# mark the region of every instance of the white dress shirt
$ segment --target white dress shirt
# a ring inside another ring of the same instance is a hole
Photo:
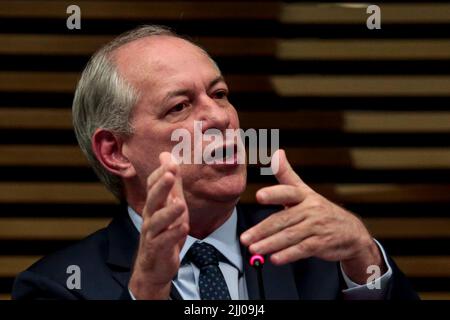
[[[183,259],[190,248],[196,241],[205,242],[215,247],[228,261],[219,261],[219,267],[223,274],[232,300],[248,300],[248,295],[243,267],[243,261],[240,249],[240,245],[237,233],[237,212],[235,207],[231,216],[217,229],[206,238],[200,240],[188,235],[186,240],[180,253],[180,259],[181,263],[177,276],[173,279],[173,283],[183,299],[188,300],[200,300],[200,294],[198,285],[200,270],[192,263],[184,263]],[[379,278],[375,280],[375,287],[380,287],[380,289],[371,289],[366,285],[360,285],[350,280],[343,270],[341,265],[341,270],[347,289],[343,290],[344,299],[354,300],[359,299],[383,299],[385,295],[387,286],[389,281],[392,276],[392,270],[387,260],[385,252],[381,245],[374,239],[381,251],[386,265],[388,268],[387,272]],[[136,229],[140,232],[142,224],[142,217],[138,214],[130,207],[128,207],[128,213]],[[130,292],[131,297],[135,299],[131,291]]]
[[[232,215],[217,229],[207,237],[202,240],[200,240],[188,235],[180,254],[180,261],[183,262],[183,259],[190,248],[196,241],[205,242],[215,247],[228,261],[226,262],[219,261],[219,267],[224,276],[232,300],[248,300],[248,296],[244,272],[239,240],[237,236],[237,212],[234,208]],[[199,300],[200,296],[198,284],[200,271],[199,268],[192,263],[181,263],[177,276],[173,279],[173,283],[183,299],[188,300]],[[130,217],[139,232],[142,225],[142,218],[130,206],[128,210]]]

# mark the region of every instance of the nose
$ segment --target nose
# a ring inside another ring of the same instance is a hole
[[[202,121],[202,127],[204,131],[211,129],[217,129],[223,131],[229,127],[230,123],[231,111],[227,104],[220,104],[215,100],[207,95],[206,95],[201,98],[199,110],[200,114],[197,120]]]

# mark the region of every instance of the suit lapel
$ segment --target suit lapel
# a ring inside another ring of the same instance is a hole
[[[108,234],[108,253],[106,262],[110,267],[112,272],[112,276],[124,289],[128,287],[128,283],[130,278],[130,273],[133,263],[135,254],[139,241],[139,234],[125,209],[125,214],[122,214],[112,220],[112,221],[107,228]],[[170,296],[172,300],[182,300],[181,296],[173,284],[172,284]]]
[[[295,300],[299,298],[293,269],[291,264],[283,266],[275,266],[267,258],[262,270],[265,295],[267,300],[278,300],[280,299]],[[257,277],[257,271],[249,265],[250,254],[247,249],[247,248],[241,245],[241,252],[243,257],[244,271],[246,280],[248,295],[250,300],[261,299],[260,294]],[[246,212],[241,206],[238,206],[238,226],[237,228],[238,236],[246,230],[261,221],[273,212],[272,210]]]

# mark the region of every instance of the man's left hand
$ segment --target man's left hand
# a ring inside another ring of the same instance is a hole
[[[346,210],[323,197],[307,186],[293,170],[287,160],[284,150],[280,149],[274,153],[272,160],[272,168],[274,168],[274,159],[279,161],[277,170],[273,169],[279,185],[262,188],[256,194],[256,198],[259,203],[266,205],[283,205],[284,209],[270,216],[241,235],[241,242],[248,247],[252,254],[270,254],[271,262],[277,265],[281,265],[310,257],[315,257],[330,261],[340,261],[343,269],[347,276],[353,281],[360,284],[365,284],[369,275],[366,271],[368,266],[373,265],[379,266],[382,273],[386,270],[379,248],[360,219]]]

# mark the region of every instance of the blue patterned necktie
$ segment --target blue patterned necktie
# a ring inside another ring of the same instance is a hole
[[[231,300],[227,285],[223,275],[219,267],[219,251],[213,246],[203,242],[196,242],[190,247],[188,254],[188,259],[200,269],[199,286],[200,296],[202,300]]]

